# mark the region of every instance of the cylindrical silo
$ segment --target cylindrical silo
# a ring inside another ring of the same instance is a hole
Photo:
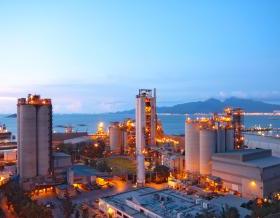
[[[217,148],[216,152],[218,153],[222,153],[226,151],[226,133],[224,128],[219,127],[217,130]]]
[[[200,157],[199,159],[200,154],[199,149],[200,145],[199,144],[199,132],[200,134],[199,126],[198,124],[189,122],[186,122],[185,127],[185,163],[186,171],[189,172],[194,173],[198,173],[200,169],[199,170],[199,165]]]
[[[200,132],[200,174],[205,175],[209,175],[211,172],[211,158],[213,154],[215,151],[216,145],[217,143],[216,130],[212,129],[201,129]]]
[[[112,122],[109,128],[109,140],[110,150],[117,153],[120,153],[121,148],[122,144],[122,131],[120,127],[118,122]]]
[[[127,152],[128,146],[128,141],[127,137],[128,139],[127,131],[123,130],[122,132],[123,144],[122,148],[122,152],[123,154],[126,150]]]
[[[232,129],[226,129],[226,151],[229,151],[234,150],[234,130]]]

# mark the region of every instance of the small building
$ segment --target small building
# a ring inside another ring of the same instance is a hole
[[[65,175],[65,178],[67,173],[68,168],[72,166],[71,155],[65,154],[67,153],[59,152],[55,152],[52,154],[53,160],[54,174],[57,176],[61,175]]]
[[[224,186],[228,188],[229,190],[240,193],[243,197],[248,198],[264,197],[278,190],[280,186],[280,158],[272,156],[271,150],[259,149],[246,149],[244,150],[237,150],[229,152],[223,153],[217,153],[212,156],[212,175],[215,176],[220,177],[223,181]]]
[[[55,187],[56,193],[58,198],[63,199],[67,197],[70,197],[71,198],[77,195],[77,191],[76,190],[72,185],[62,184],[63,185],[59,185]]]
[[[62,144],[74,144],[80,142],[81,142],[89,140],[88,133],[86,132],[65,132],[67,133],[62,132],[58,132],[56,133],[52,133],[52,144],[54,147],[59,145]]]
[[[68,169],[67,176],[67,181],[69,185],[80,184],[86,185],[89,184],[100,183],[101,186],[107,184],[105,181],[108,177],[108,174],[106,173],[100,172],[92,168],[85,165],[74,165]]]

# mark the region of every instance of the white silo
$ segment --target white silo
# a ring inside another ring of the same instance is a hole
[[[216,152],[218,153],[222,153],[226,151],[226,133],[224,128],[220,127],[217,130],[217,148]]]
[[[121,148],[123,143],[123,139],[122,130],[120,126],[119,127],[119,122],[112,122],[110,126],[109,127],[109,143],[110,149],[112,152],[120,154],[119,153],[121,152]]]
[[[205,175],[209,175],[211,172],[211,158],[213,154],[215,152],[217,141],[216,130],[212,129],[201,129],[200,132],[200,151],[199,149],[200,157],[200,174]]]
[[[200,138],[199,133],[200,133],[199,126],[197,123],[192,123],[192,121],[186,121],[185,128],[185,163],[186,171],[192,173],[198,173],[200,169],[199,165],[200,159],[200,154],[199,150],[200,145],[199,138]]]
[[[229,151],[234,150],[234,130],[232,129],[226,129],[226,151]]]

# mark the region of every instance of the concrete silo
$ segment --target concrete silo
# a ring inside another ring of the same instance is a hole
[[[217,147],[216,152],[218,153],[222,153],[226,151],[226,133],[225,128],[221,127],[220,126],[217,130]]]
[[[232,129],[226,129],[226,151],[229,151],[234,150],[234,130]]]
[[[200,135],[199,137],[200,133],[199,125],[196,123],[186,121],[185,128],[185,163],[186,171],[192,173],[198,173],[200,169]]]
[[[123,132],[119,124],[119,122],[112,122],[110,126],[109,127],[109,143],[110,149],[113,153],[117,153],[120,154],[122,149],[121,149],[123,145],[123,136],[122,132]]]
[[[28,98],[24,98],[18,99],[17,110],[18,138],[18,155],[17,172],[19,175],[21,180],[27,179],[39,176],[48,176],[52,168],[51,154],[52,138],[52,105],[50,99],[42,99],[37,95],[28,95]]]
[[[217,139],[216,130],[214,129],[201,129],[200,132],[200,140],[199,138],[200,144],[200,149],[199,151],[200,155],[199,160],[200,158],[200,166],[199,164],[200,170],[200,174],[204,175],[208,175],[211,174],[211,158],[212,156],[215,152],[217,143]]]

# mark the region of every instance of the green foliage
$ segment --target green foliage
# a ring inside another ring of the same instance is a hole
[[[280,201],[278,200],[273,200],[270,202],[264,203],[264,204],[260,206],[258,205],[257,204],[255,200],[252,206],[252,217],[254,218],[258,218],[256,217],[262,218],[272,214],[275,214],[280,213]]]
[[[63,215],[64,213],[65,218],[70,218],[71,216],[74,212],[76,205],[72,203],[72,201],[68,198],[64,199],[62,199],[61,202],[61,208],[63,211]]]
[[[0,210],[0,218],[5,218],[5,214],[3,210],[2,209],[1,207]]]
[[[117,175],[134,174],[136,173],[136,164],[132,160],[125,158],[119,157],[115,157],[113,158],[108,158],[106,161],[109,167],[112,168],[114,174]]]
[[[22,218],[31,218],[29,217],[36,218],[51,218],[52,214],[50,210],[49,210],[43,206],[38,205],[32,200],[28,194],[24,193],[24,192],[19,185],[19,184],[10,181],[2,187],[3,193],[6,197],[8,202],[8,206],[13,204],[13,207],[18,216]]]
[[[99,161],[96,165],[96,169],[102,172],[111,172],[111,169],[105,160],[103,160]]]
[[[163,182],[167,181],[167,180],[169,176],[169,168],[167,166],[163,165],[157,165],[154,170],[154,172],[156,175],[156,182]]]
[[[105,149],[106,146],[104,141],[100,140],[96,141],[93,141],[89,143],[83,145],[78,148],[81,150],[82,155],[93,159],[94,158],[100,158],[104,157],[104,153]],[[96,145],[98,146],[95,146]]]
[[[89,213],[88,209],[84,209],[82,212],[82,218],[89,218]]]

